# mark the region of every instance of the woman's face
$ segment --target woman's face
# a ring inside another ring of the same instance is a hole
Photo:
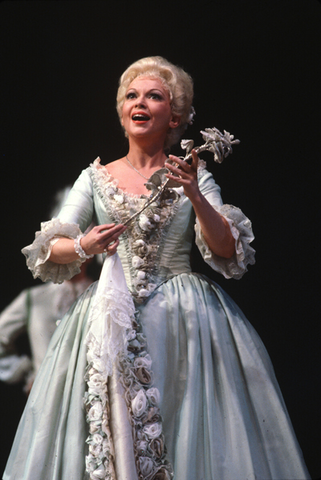
[[[149,77],[138,77],[132,81],[127,90],[122,110],[122,124],[126,131],[129,138],[135,139],[144,138],[157,139],[164,142],[169,128],[174,128],[178,126],[179,122],[179,118],[174,118],[171,109],[169,93],[163,85],[160,79]]]

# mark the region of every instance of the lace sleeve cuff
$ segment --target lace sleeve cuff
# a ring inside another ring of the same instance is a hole
[[[80,267],[84,260],[80,258],[68,264],[57,264],[48,260],[53,246],[59,237],[75,238],[82,233],[77,224],[62,223],[57,217],[49,221],[41,224],[41,231],[36,232],[35,240],[32,244],[22,249],[22,253],[26,256],[26,262],[29,269],[32,273],[34,278],[39,277],[43,282],[51,281],[54,283],[61,283],[65,280],[68,280],[81,271]]]
[[[197,218],[195,227],[196,237],[195,241],[205,261],[216,271],[220,273],[226,278],[240,279],[247,270],[247,265],[253,265],[255,262],[255,250],[249,245],[254,239],[251,222],[243,213],[240,209],[231,205],[213,206],[228,222],[233,236],[235,240],[235,253],[232,258],[227,259],[214,254],[209,248],[203,236],[199,223]]]

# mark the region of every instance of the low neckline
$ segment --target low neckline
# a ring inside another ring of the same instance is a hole
[[[128,197],[133,200],[145,200],[149,198],[149,194],[137,194],[130,192],[127,191],[120,187],[119,186],[119,179],[116,178],[111,175],[107,168],[107,165],[101,165],[101,160],[99,156],[92,165],[97,171],[104,171],[102,172],[108,183],[109,183],[115,187],[116,187],[119,192],[120,193],[126,197]]]

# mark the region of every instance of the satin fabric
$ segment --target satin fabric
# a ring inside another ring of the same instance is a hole
[[[188,200],[183,199],[162,246],[161,265],[168,275],[142,305],[136,305],[147,341],[154,374],[154,384],[160,391],[160,404],[168,456],[177,480],[309,480],[309,476],[268,355],[262,342],[239,308],[217,284],[203,276],[191,273],[186,257],[191,245],[194,220]],[[37,377],[20,424],[4,476],[3,480],[83,480],[85,473],[86,440],[88,433],[83,402],[85,390],[86,348],[85,340],[89,329],[89,316],[97,291],[96,282],[82,295],[64,318],[53,336],[48,353]],[[121,386],[116,371],[109,380],[109,392],[111,428],[115,450],[115,468],[118,480],[136,480],[131,428]],[[99,223],[110,223],[102,194],[92,183],[89,175],[85,172],[78,181],[60,217],[64,222],[77,222],[84,231],[95,209]],[[207,175],[200,183],[202,190],[212,202],[221,205],[218,188]],[[129,290],[132,284],[130,260],[125,244],[121,243],[118,250]]]

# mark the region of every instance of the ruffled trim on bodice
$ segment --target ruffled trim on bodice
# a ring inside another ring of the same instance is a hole
[[[226,204],[221,206],[214,205],[213,208],[225,218],[230,226],[231,232],[235,240],[235,253],[232,258],[227,259],[214,254],[210,249],[203,235],[198,219],[196,219],[195,229],[196,235],[195,241],[205,261],[210,265],[212,269],[222,274],[225,278],[230,279],[230,278],[239,279],[247,272],[247,265],[253,265],[255,262],[255,250],[249,245],[254,239],[251,222],[243,213],[240,209],[231,205]]]
[[[57,264],[49,260],[53,244],[61,237],[74,239],[82,233],[78,225],[76,224],[62,223],[57,217],[49,221],[41,223],[41,231],[37,231],[34,242],[28,246],[22,249],[22,253],[26,256],[26,262],[29,269],[32,273],[34,278],[40,278],[43,282],[51,281],[54,283],[61,283],[65,280],[69,280],[75,275],[80,273],[80,267],[84,260],[79,258],[72,262],[67,264]]]

